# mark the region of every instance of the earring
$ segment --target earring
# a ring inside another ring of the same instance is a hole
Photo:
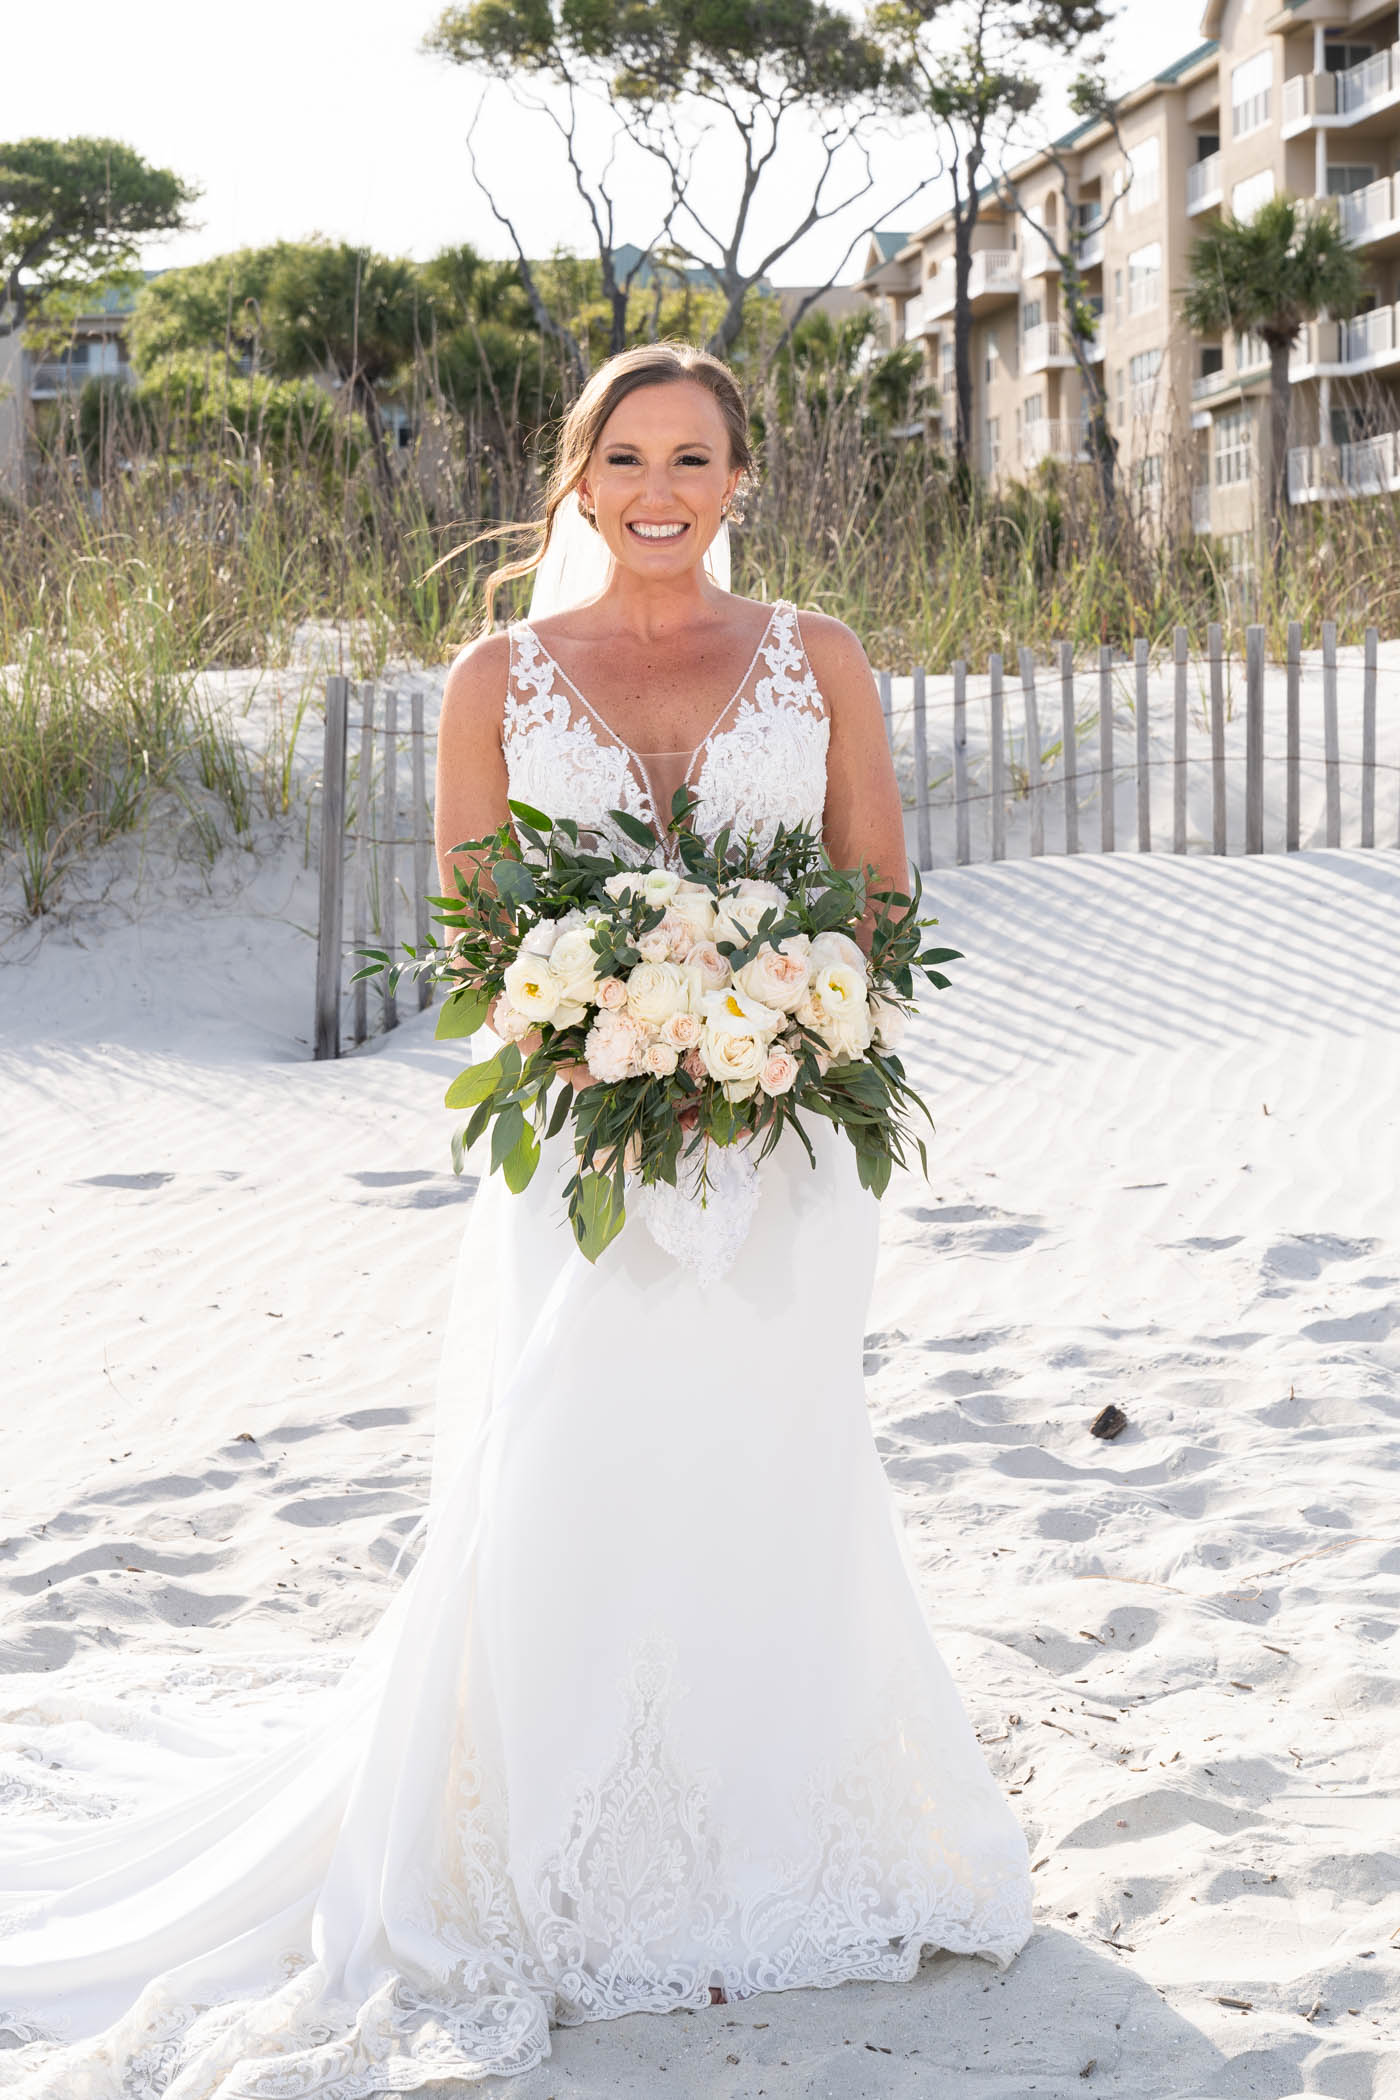
[[[595,515],[593,507],[587,502],[585,497],[581,491],[577,499],[579,513],[591,524],[595,523]]]

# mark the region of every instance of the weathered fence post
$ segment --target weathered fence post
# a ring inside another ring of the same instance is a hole
[[[1300,840],[1301,671],[1301,625],[1295,621],[1289,623],[1287,635],[1286,682],[1285,814],[1285,851],[1298,851]]]
[[[1148,740],[1149,715],[1148,710],[1148,643],[1143,637],[1134,642],[1135,677],[1135,735],[1136,757],[1137,843],[1139,852],[1151,851],[1150,778],[1150,754]]]
[[[427,946],[430,928],[427,892],[429,879],[429,812],[426,789],[423,695],[416,687],[411,696],[411,720],[412,740],[411,773],[414,810],[413,827],[413,858],[415,897],[415,945],[421,957]],[[431,1002],[433,985],[425,975],[418,978],[418,1004],[420,1011]]]
[[[367,680],[356,687],[360,708],[360,731],[354,871],[354,942],[357,950],[367,944],[374,739],[374,683]],[[353,987],[353,1018],[354,1040],[362,1043],[368,1032],[367,1001],[367,980],[361,979]],[[356,968],[364,959],[356,953]]]
[[[967,865],[970,859],[967,753],[966,697],[967,667],[965,660],[957,660],[953,667],[953,751],[955,796],[956,856],[958,865]]]
[[[1019,652],[1019,669],[1022,686],[1026,728],[1028,793],[1030,797],[1030,851],[1033,856],[1044,855],[1044,820],[1037,698],[1036,694],[1034,656],[1030,647],[1022,646]]]
[[[1184,853],[1186,849],[1187,786],[1188,675],[1189,640],[1186,628],[1179,626],[1174,631],[1173,806],[1173,852]]]
[[[1070,643],[1061,641],[1058,652],[1061,684],[1062,750],[1064,797],[1065,851],[1070,854],[1079,852],[1077,777],[1077,742],[1076,735],[1073,649]]]
[[[1004,713],[1002,681],[1003,663],[1000,653],[993,653],[989,659],[989,693],[991,748],[991,814],[992,858],[998,860],[1005,857],[1006,841]]]
[[[1222,627],[1217,623],[1211,623],[1206,631],[1210,674],[1210,711],[1212,810],[1212,851],[1223,856],[1227,851],[1224,694],[1223,689],[1224,660]]]
[[[392,685],[386,694],[384,740],[384,775],[381,808],[382,833],[378,853],[381,944],[393,960],[397,944],[396,921],[397,766],[397,694]],[[397,994],[390,989],[387,974],[383,980],[383,1025],[387,1031],[398,1024]]]
[[[1099,652],[1100,843],[1101,851],[1108,852],[1115,849],[1113,758],[1112,652],[1109,645],[1101,644]]]
[[[322,771],[319,902],[315,996],[314,1056],[317,1060],[338,1058],[340,1049],[340,997],[342,958],[343,842],[346,784],[346,750],[349,682],[344,676],[330,676],[326,686],[325,735]]]
[[[878,675],[878,686],[888,746],[893,750],[892,673],[888,670],[881,670]]]
[[[1364,648],[1361,786],[1361,846],[1374,847],[1375,838],[1376,739],[1378,631],[1373,625],[1365,631]]]
[[[1326,843],[1329,848],[1340,845],[1340,767],[1337,693],[1336,622],[1325,621],[1322,628],[1325,788],[1326,792]]]
[[[1245,812],[1246,853],[1261,853],[1263,849],[1264,815],[1264,715],[1265,629],[1258,624],[1247,627],[1246,636],[1246,806]]]
[[[919,868],[921,872],[929,869],[932,860],[927,743],[926,704],[926,675],[924,667],[916,667],[913,672],[913,731],[916,796],[916,836]]]

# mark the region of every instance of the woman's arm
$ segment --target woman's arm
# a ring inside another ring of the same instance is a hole
[[[442,895],[455,895],[452,867],[459,862],[470,873],[473,856],[454,854],[452,849],[469,839],[486,837],[509,818],[507,772],[502,745],[502,717],[508,670],[509,638],[503,633],[483,636],[461,651],[450,667],[445,684],[438,737],[435,797],[435,845]]]
[[[909,869],[902,800],[895,777],[882,710],[874,676],[859,639],[839,620],[814,612],[800,614],[801,635],[814,673],[828,706],[830,719],[827,792],[823,823],[825,847],[834,866],[848,868],[876,867],[875,887],[909,892]],[[859,937],[868,949],[874,917],[873,908],[863,923]]]

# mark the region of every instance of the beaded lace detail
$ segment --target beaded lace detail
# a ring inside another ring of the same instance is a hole
[[[706,738],[690,757],[689,782],[700,799],[695,826],[708,843],[728,824],[737,838],[751,833],[766,847],[780,824],[810,823],[820,830],[825,801],[829,722],[826,705],[801,642],[797,612],[791,601],[777,600],[749,671]],[[527,622],[519,621],[510,628],[510,665],[502,731],[511,794],[550,815],[565,814],[612,845],[634,852],[607,814],[616,808],[657,828],[644,766],[575,688]]]
[[[965,1833],[933,1809],[942,1758],[937,1724],[893,1681],[842,1756],[790,1775],[787,1827],[798,1840],[760,1855],[725,1828],[721,1775],[691,1766],[679,1750],[675,1715],[685,1699],[674,1638],[652,1633],[634,1642],[618,1695],[616,1746],[602,1770],[580,1781],[561,1841],[537,1861],[511,1861],[508,1806],[493,1761],[465,1731],[456,1743],[433,1846],[394,1910],[396,1973],[361,2004],[337,2002],[300,1942],[270,1960],[261,1991],[220,2002],[178,2002],[157,1982],[103,2038],[71,2049],[20,2011],[0,2012],[0,2031],[22,2046],[0,2053],[0,2091],[46,2100],[365,2100],[446,2080],[525,2072],[549,2053],[548,2027],[708,2003],[712,1981],[735,2003],[762,1991],[913,1976],[926,1946],[979,1955],[1005,1970],[1033,1930],[1025,1858],[965,1850]]]

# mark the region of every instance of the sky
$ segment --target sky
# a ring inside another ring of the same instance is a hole
[[[471,76],[421,52],[420,41],[440,9],[428,0],[242,0],[232,11],[175,0],[65,0],[57,25],[41,6],[16,9],[5,30],[7,137],[117,137],[154,165],[171,169],[201,191],[187,230],[146,243],[139,260],[147,270],[187,264],[236,248],[321,235],[423,260],[447,245],[467,242],[488,256],[510,253],[509,242],[472,179],[464,138],[481,90]],[[476,130],[481,170],[513,216],[528,254],[593,246],[546,118],[524,111],[498,86],[489,93]],[[793,248],[770,273],[781,284],[853,278],[864,243],[843,267],[845,246],[887,202],[883,223],[906,228],[932,216],[943,200],[935,187],[898,209],[895,201],[931,173],[931,146],[916,137],[879,143],[874,197]],[[1107,43],[1112,84],[1121,89],[1145,79],[1198,42],[1201,0],[1123,0]],[[800,214],[804,152],[783,161],[781,192],[766,202],[753,230],[764,248]],[[656,185],[641,164],[625,171],[617,238],[646,240],[656,229],[647,212]],[[1058,94],[1045,107],[1056,127],[1070,120]]]

